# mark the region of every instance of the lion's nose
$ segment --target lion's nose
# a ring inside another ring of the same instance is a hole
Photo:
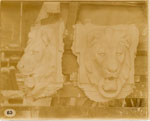
[[[117,71],[117,65],[116,64],[113,64],[109,65],[107,69],[109,71],[107,72],[114,73]]]
[[[110,68],[112,69],[108,68],[108,72],[113,73],[115,73],[117,70],[117,68],[114,69]]]
[[[112,76],[113,77],[108,77],[108,80],[115,80],[116,78]]]

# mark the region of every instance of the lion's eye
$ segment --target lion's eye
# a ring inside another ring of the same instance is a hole
[[[33,55],[37,53],[38,53],[38,51],[32,50],[31,53]]]
[[[99,52],[98,55],[103,56],[106,54],[103,52]]]
[[[123,52],[117,52],[116,54],[119,56],[123,54]]]

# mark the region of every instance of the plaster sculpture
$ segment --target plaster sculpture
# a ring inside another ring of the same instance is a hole
[[[19,62],[17,66],[21,74],[25,75],[25,80],[26,96],[31,98],[35,100],[41,98],[50,96],[63,86],[63,78],[61,66],[61,60],[63,52],[63,40],[64,24],[61,20],[57,20],[57,21],[48,24],[42,25],[38,23],[38,24],[31,28],[31,30],[29,34],[29,39],[24,54]],[[42,16],[41,20],[47,16],[44,17]],[[40,20],[39,16],[37,20]],[[48,12],[52,12],[50,11],[45,11]]]
[[[129,95],[132,91],[134,86],[134,61],[137,47],[139,39],[139,35],[138,30],[135,25],[125,25],[103,26],[97,26],[90,23],[88,23],[84,25],[82,24],[77,24],[74,29],[75,29],[74,38],[74,42],[72,47],[73,53],[77,56],[79,65],[78,85],[85,93],[88,98],[94,101],[99,102],[106,102],[113,99],[117,99],[124,98]]]

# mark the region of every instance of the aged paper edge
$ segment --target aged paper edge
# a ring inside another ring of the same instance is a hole
[[[55,2],[55,1],[62,2],[147,2],[150,0],[0,0],[1,1],[23,1],[21,2],[26,1],[36,1],[34,2],[38,1],[42,1]]]
[[[19,1],[22,2],[26,1],[31,2],[38,2],[42,1],[55,2],[55,1],[62,2],[128,2],[132,3],[139,2],[147,2],[148,6],[148,61],[149,63],[150,61],[150,42],[149,44],[150,40],[150,29],[149,31],[150,27],[150,0],[0,0],[0,5],[1,3],[1,2],[6,1],[11,2],[15,2]],[[143,121],[148,121],[146,120],[150,121],[150,103],[149,99],[150,95],[150,89],[148,88],[148,117],[146,118],[149,118],[144,120],[140,119]],[[150,85],[150,65],[148,62],[148,86]],[[103,120],[101,119],[76,119],[81,121],[86,120]],[[55,120],[58,121],[56,120],[60,121],[56,118],[57,119],[53,118],[51,119],[53,120]],[[118,119],[118,121],[122,121],[122,119]],[[126,119],[123,121],[127,121],[129,119]],[[9,121],[11,120],[11,119],[7,120],[4,121]],[[4,119],[2,120],[1,118],[0,121],[3,121]],[[31,120],[31,119],[29,120],[33,121],[36,119]],[[38,119],[36,120],[43,121],[39,119]],[[26,120],[22,119],[25,121],[27,121],[27,118]],[[73,119],[75,118],[71,119],[71,120],[75,120]],[[114,120],[115,121],[114,118],[112,121]],[[65,120],[64,118],[63,120]],[[69,120],[68,118],[67,120]],[[130,120],[131,120],[130,118],[129,121]]]
[[[148,2],[148,87],[150,84],[150,63],[149,65],[150,59],[150,0]],[[148,118],[150,121],[150,98],[149,100],[150,96],[150,88],[148,88]]]

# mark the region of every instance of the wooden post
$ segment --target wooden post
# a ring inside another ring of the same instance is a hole
[[[70,2],[69,5],[68,15],[66,23],[66,28],[68,35],[67,34],[64,38],[64,52],[63,56],[62,61],[63,75],[64,73],[66,77],[70,79],[70,75],[71,73],[76,71],[77,70],[76,66],[77,68],[77,61],[72,52],[71,48],[73,40],[73,33],[74,31],[73,26],[76,22],[78,12],[79,4],[78,2]],[[69,65],[71,64],[72,66]]]
[[[78,10],[79,6],[79,3],[77,2],[70,2],[69,5],[69,12],[67,20],[66,28],[68,32],[68,37],[67,35],[64,39],[65,47],[65,49],[69,50],[68,49],[70,50],[72,44],[73,30],[73,25],[75,24],[77,17]]]
[[[22,14],[23,6],[23,2],[20,2],[20,30],[19,39],[20,43],[19,43],[22,48]]]

